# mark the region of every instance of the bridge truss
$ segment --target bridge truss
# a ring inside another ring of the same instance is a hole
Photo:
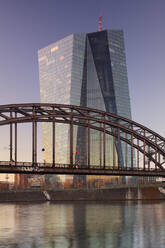
[[[42,174],[46,173],[69,174],[86,174],[117,175],[136,175],[165,176],[164,161],[165,163],[165,138],[164,138],[155,132],[140,124],[126,118],[99,110],[84,107],[59,104],[53,104],[34,103],[30,104],[22,104],[0,105],[0,126],[7,125],[9,126],[10,134],[10,150],[9,148],[10,157],[9,161],[0,161],[0,173],[37,173]],[[42,164],[37,161],[37,124],[40,122],[44,122],[51,123],[52,127],[52,159],[51,163]],[[32,160],[28,163],[17,161],[17,131],[19,123],[31,123],[32,127]],[[70,146],[69,157],[69,163],[65,164],[56,163],[56,123],[67,124],[69,127],[69,142]],[[75,167],[73,142],[74,136],[74,126],[84,127],[86,131],[86,163],[78,168]],[[99,146],[101,150],[97,151],[100,155],[99,164],[96,165],[91,163],[91,130],[97,130],[100,134]],[[107,154],[109,151],[106,142],[106,136],[111,135],[113,141],[113,145],[111,153],[113,154],[113,160],[112,164],[107,164],[106,159]],[[121,151],[121,144],[125,143],[124,150],[124,157]]]

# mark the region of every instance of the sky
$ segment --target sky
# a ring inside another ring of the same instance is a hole
[[[165,0],[159,0],[79,0],[0,0],[0,104],[40,102],[39,87],[39,81],[37,55],[37,51],[41,48],[62,38],[72,33],[93,32],[98,30],[98,19],[101,12],[103,16],[103,29],[124,29],[124,34],[129,85],[130,92],[132,115],[132,119],[165,136],[165,116],[163,111],[164,107],[165,75]],[[8,150],[0,144],[0,153]],[[1,130],[1,138],[5,135]]]

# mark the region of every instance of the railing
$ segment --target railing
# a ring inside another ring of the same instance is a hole
[[[74,169],[77,170],[76,165],[71,166],[70,164],[64,164],[56,163],[53,167],[52,163],[44,163],[40,162],[33,164],[35,163],[29,162],[16,162],[16,163],[13,161],[0,161],[0,167],[5,167],[3,166],[11,167],[11,169],[15,167],[15,166],[24,168],[28,167],[29,168],[35,168],[37,171],[37,169],[48,168],[57,169],[55,168],[72,169],[70,170]],[[86,169],[93,170],[105,170],[126,171],[137,171],[154,172],[154,171],[161,172],[165,172],[165,170],[160,169],[156,167],[147,169],[149,168],[138,167],[140,168],[134,167],[126,167],[108,166],[104,166],[106,167],[95,165],[90,165],[90,168],[86,167],[87,166],[82,166],[77,169],[82,170]]]

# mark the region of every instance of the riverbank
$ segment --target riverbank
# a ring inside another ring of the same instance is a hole
[[[33,190],[4,192],[0,192],[0,203],[9,202],[41,202],[50,201],[54,202],[61,201],[116,201],[139,200],[165,200],[165,191],[160,185],[158,186],[153,185],[149,186],[144,185],[144,187],[140,186],[141,187],[134,187],[136,186],[131,187],[125,186],[115,187],[100,189],[75,189],[53,190],[41,190],[43,191]]]

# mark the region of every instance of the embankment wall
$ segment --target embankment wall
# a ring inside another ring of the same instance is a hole
[[[51,190],[47,191],[50,197],[51,202],[52,201],[113,201],[138,200],[165,200],[165,195],[161,193],[160,192],[158,188],[159,187],[148,187],[140,188],[136,187],[138,188],[122,188],[100,189],[90,189],[62,190]],[[14,192],[1,192],[0,195],[0,202],[42,202],[47,201],[45,194],[41,191],[34,191],[16,192],[12,191]]]

